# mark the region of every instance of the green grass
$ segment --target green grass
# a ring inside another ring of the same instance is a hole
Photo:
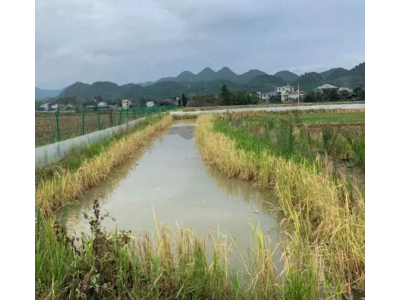
[[[79,240],[67,234],[67,229],[62,221],[55,221],[51,219],[44,219],[39,209],[36,213],[35,255],[35,290],[37,299],[185,299],[274,299],[275,282],[269,282],[270,286],[266,291],[263,285],[266,281],[259,278],[270,278],[271,265],[266,272],[262,269],[272,262],[270,254],[266,249],[262,248],[264,237],[259,228],[253,231],[258,252],[248,258],[250,262],[258,262],[261,269],[257,269],[256,276],[246,281],[243,276],[227,269],[227,255],[229,244],[214,239],[211,246],[206,249],[205,240],[198,238],[191,230],[180,228],[175,233],[164,227],[160,229],[155,222],[155,241],[146,233],[133,237],[131,232],[119,232],[107,233],[103,231],[101,222],[106,216],[99,213],[99,205],[96,201],[93,208],[93,214],[85,217],[91,228],[91,234],[82,236]]]
[[[365,123],[365,112],[357,112],[353,113],[339,113],[323,114],[319,114],[311,115],[313,114],[305,115],[300,115],[300,121],[304,124],[310,125],[333,124],[337,124],[344,123],[348,124],[357,123]]]
[[[298,120],[298,116],[285,114],[275,118],[265,114],[263,121],[254,127],[253,116],[236,114],[234,115],[206,115],[199,117],[196,127],[196,137],[202,156],[207,163],[216,167],[226,175],[252,181],[256,185],[266,188],[273,186],[278,197],[278,208],[285,214],[284,222],[289,228],[288,235],[290,243],[286,250],[285,271],[281,293],[283,299],[319,299],[321,291],[335,299],[340,295],[351,295],[353,286],[364,290],[365,270],[365,213],[365,195],[363,182],[365,145],[363,134],[352,129],[344,130],[340,126],[324,124],[315,132],[313,127],[311,133]],[[359,173],[351,173],[351,163],[360,165]],[[349,166],[343,164],[342,159],[348,160]]]
[[[269,154],[289,158],[299,163],[308,163],[314,165],[318,158],[328,154],[333,160],[348,159],[359,167],[364,169],[365,159],[365,144],[364,137],[359,133],[352,129],[346,129],[346,125],[353,124],[361,124],[365,122],[365,112],[342,113],[310,112],[295,112],[297,113],[281,114],[275,113],[252,117],[241,117],[240,114],[216,119],[214,122],[214,130],[222,133],[235,140],[239,149],[253,152],[259,155],[264,151],[268,151]],[[304,125],[319,125],[321,130],[316,133],[309,132]]]
[[[307,111],[297,111],[299,112],[281,113],[283,112],[275,113],[267,113],[263,115],[259,116],[249,117],[244,119],[239,117],[235,121],[239,123],[245,122],[249,126],[262,126],[271,121],[281,120],[285,115],[291,115],[296,118],[296,121],[302,124],[309,125],[334,124],[359,124],[365,123],[365,112],[345,112],[335,113]]]

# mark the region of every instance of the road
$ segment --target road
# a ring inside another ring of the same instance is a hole
[[[365,104],[330,104],[326,105],[321,105],[299,106],[282,106],[264,107],[256,108],[258,107],[244,108],[220,109],[216,110],[194,111],[186,111],[188,112],[180,111],[171,111],[170,114],[173,115],[183,116],[186,115],[195,115],[211,113],[225,113],[230,112],[235,113],[239,112],[264,111],[277,111],[300,110],[307,110],[330,109],[365,109]]]

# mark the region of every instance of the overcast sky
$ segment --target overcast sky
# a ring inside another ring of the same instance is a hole
[[[259,69],[270,74],[286,69],[299,73],[307,71],[321,71],[338,66],[350,68],[365,60],[365,2],[358,0],[218,0],[40,0],[36,0],[36,86],[46,89],[55,89],[65,87],[77,81],[92,83],[96,81],[111,81],[119,84],[153,81],[162,77],[178,75],[181,71],[188,70],[196,73],[209,66],[216,71],[226,65],[238,74],[254,69]]]

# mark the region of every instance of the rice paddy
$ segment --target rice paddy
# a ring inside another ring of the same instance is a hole
[[[301,116],[292,114],[276,115],[263,114],[252,117],[248,115],[233,114],[221,116],[206,115],[199,117],[196,134],[203,157],[210,165],[214,165],[228,176],[238,177],[266,188],[273,187],[278,195],[279,201],[279,209],[284,212],[286,225],[291,228],[286,259],[286,279],[291,278],[293,269],[296,284],[307,285],[310,298],[314,298],[321,291],[332,296],[352,294],[352,289],[364,290],[365,272],[365,212],[364,180],[365,144],[363,135],[354,129],[343,130],[324,124],[318,132],[307,131],[307,122],[314,123],[323,119],[343,120],[352,116],[341,116],[329,117],[317,114],[309,115],[301,121]],[[358,112],[354,114],[355,123],[363,121]]]
[[[93,203],[92,214],[84,214],[91,230],[78,238],[69,234],[63,215],[63,205],[73,200],[84,190],[106,178],[116,165],[123,163],[132,153],[132,149],[141,149],[172,124],[170,116],[158,117],[131,133],[74,153],[63,161],[36,172],[36,216],[35,259],[36,297],[42,299],[281,299],[338,299],[343,296],[349,297],[365,289],[365,202],[364,183],[365,163],[364,112],[320,112],[307,113],[254,113],[199,116],[196,123],[195,138],[203,160],[226,175],[248,181],[262,189],[273,189],[278,197],[277,209],[284,215],[281,224],[285,234],[280,245],[283,270],[279,273],[274,254],[277,248],[272,246],[267,233],[250,223],[251,243],[246,251],[237,247],[234,237],[223,238],[219,235],[198,236],[194,231],[178,226],[159,225],[155,212],[153,216],[155,239],[145,232],[138,234],[126,231],[105,232],[102,224],[109,216],[101,214],[98,200]],[[242,271],[232,268],[230,258],[233,254],[241,263]],[[61,209],[61,217],[55,218],[54,212]]]

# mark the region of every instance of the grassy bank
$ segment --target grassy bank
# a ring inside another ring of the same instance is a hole
[[[149,144],[154,138],[160,132],[170,127],[172,120],[171,116],[159,115],[150,117],[133,128],[130,132],[112,137],[111,139],[96,143],[77,151],[73,152],[61,161],[46,167],[36,170],[36,177],[35,202],[37,206],[40,206],[44,214],[47,215],[58,209],[64,204],[75,199],[81,194],[83,190],[96,184],[107,177],[114,168],[134,155],[141,149]]]
[[[198,115],[193,114],[181,115],[174,114],[173,116],[172,114],[173,120],[180,120],[193,119],[197,119]]]
[[[328,294],[350,294],[352,287],[364,289],[365,272],[364,235],[365,237],[364,192],[362,182],[347,173],[335,168],[335,159],[330,153],[336,153],[340,156],[345,150],[352,155],[351,159],[362,158],[363,141],[356,135],[348,138],[346,146],[336,143],[338,133],[328,126],[319,133],[314,135],[308,133],[303,125],[299,130],[293,116],[289,116],[281,121],[265,118],[262,126],[251,126],[252,120],[230,115],[222,117],[207,115],[198,117],[196,129],[196,139],[203,157],[208,164],[215,166],[229,176],[251,181],[263,187],[275,187],[279,200],[279,207],[284,213],[287,226],[290,226],[290,241],[285,255],[287,293],[294,293],[292,298],[299,298],[294,295],[299,287],[293,289],[287,286],[293,284],[302,286],[311,294],[315,296],[321,290]]]
[[[166,227],[159,227],[154,215],[155,232],[154,236],[144,233],[134,237],[131,232],[104,233],[101,222],[106,216],[100,214],[99,204],[95,201],[92,215],[86,216],[91,228],[91,235],[84,235],[79,239],[68,236],[62,221],[55,221],[51,218],[44,218],[39,208],[36,217],[35,255],[35,289],[37,299],[198,299],[265,299],[269,300],[282,299],[319,299],[320,292],[313,283],[318,281],[316,260],[307,247],[285,248],[284,254],[287,266],[283,280],[278,277],[273,262],[273,254],[268,245],[268,237],[257,227],[250,226],[252,243],[247,252],[239,251],[233,239],[222,238],[218,234],[200,238],[191,230],[179,227],[173,229]],[[243,270],[239,272],[230,269],[228,256],[233,253],[242,262]],[[303,265],[309,266],[305,272]]]

